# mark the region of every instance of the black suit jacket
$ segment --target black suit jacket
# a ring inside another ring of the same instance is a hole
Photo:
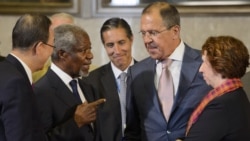
[[[106,102],[98,108],[98,113],[96,122],[97,126],[97,131],[96,129],[97,135],[97,141],[120,141],[122,138],[122,123],[121,110],[119,97],[117,89],[116,79],[113,72],[111,67],[111,63],[107,63],[109,64],[104,65],[97,69],[91,72],[87,78],[84,78],[84,80],[91,84],[91,85],[94,89],[96,98],[106,98]],[[135,63],[137,62],[136,60]]]
[[[184,141],[250,141],[250,104],[245,93],[242,88],[239,88],[234,91],[228,93],[213,100],[206,106],[204,110],[201,114],[197,121],[191,128],[188,137]]]
[[[34,93],[26,72],[22,65],[16,58],[11,55],[6,56],[6,60],[0,63],[0,122],[0,141],[43,141],[45,140],[39,120],[39,116],[37,110]]]
[[[5,58],[6,57],[0,56],[0,61],[3,61]]]
[[[47,73],[36,83],[35,82],[34,88],[39,108],[41,113],[42,123],[44,124],[44,128],[49,141],[92,141],[94,136],[93,131],[90,125],[88,125],[78,128],[74,120],[74,114],[77,104],[81,104],[74,96],[70,90],[63,82],[58,76],[55,72],[49,69]],[[79,81],[80,86],[82,89],[85,97],[88,102],[94,101],[93,100],[92,90],[90,86]]]

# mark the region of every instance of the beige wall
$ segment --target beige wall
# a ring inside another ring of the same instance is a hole
[[[230,15],[222,16],[204,16],[183,16],[181,19],[181,24],[182,28],[181,30],[182,38],[186,43],[195,48],[199,49],[207,37],[211,36],[224,35],[229,35],[234,36],[242,40],[250,51],[250,15],[246,16],[247,15],[229,16]],[[107,57],[104,49],[101,43],[99,32],[101,26],[104,21],[111,17],[99,18],[88,18],[84,19],[82,18],[76,17],[77,24],[84,28],[89,34],[92,42],[93,51],[94,55],[93,63],[95,66],[99,66],[108,62],[108,58]],[[11,35],[12,29],[16,21],[19,16],[9,15],[0,15],[0,55],[6,55],[10,52],[11,48]],[[142,40],[139,34],[140,18],[122,17],[127,20],[131,26],[134,34],[135,40],[134,38],[133,53],[134,57],[138,60],[140,60],[148,56],[143,44]]]

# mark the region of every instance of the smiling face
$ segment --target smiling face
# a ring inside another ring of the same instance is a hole
[[[168,29],[167,28],[164,24],[162,17],[160,15],[158,10],[153,10],[149,13],[146,13],[141,16],[141,31],[144,43],[147,50],[150,55],[153,59],[157,59],[160,60],[165,59],[172,54],[172,53],[179,44],[180,42],[179,35],[180,31],[180,27],[177,25],[175,25]]]
[[[133,41],[133,37],[129,38],[128,37],[126,32],[124,28],[113,28],[111,29],[106,31],[102,33],[104,44],[105,49],[110,60],[115,66],[121,70],[125,70],[129,65],[130,64],[132,59],[131,52],[132,45]]]

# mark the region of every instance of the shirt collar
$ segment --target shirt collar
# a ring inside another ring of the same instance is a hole
[[[184,41],[183,43],[182,39],[180,43],[174,51],[168,58],[176,61],[182,61],[185,48]],[[159,63],[161,61],[157,60],[156,59],[156,63]]]
[[[113,64],[113,62],[111,62],[111,67],[113,72],[115,76],[115,78],[118,78],[119,76],[122,72],[126,72],[127,73],[129,67],[133,65],[134,63],[134,59],[132,59],[130,65],[123,71],[122,71]]]
[[[69,84],[69,83],[72,79],[72,77],[66,73],[61,69],[53,63],[51,63],[51,70],[53,70],[58,76],[65,84]]]
[[[31,70],[25,62],[24,62],[18,57],[12,53],[9,53],[16,58],[22,65],[24,68],[30,82],[32,85],[33,80],[32,79],[32,71]]]

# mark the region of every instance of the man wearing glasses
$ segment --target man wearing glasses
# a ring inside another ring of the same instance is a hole
[[[141,140],[146,141],[174,141],[181,136],[185,136],[186,125],[190,115],[202,98],[210,89],[206,84],[198,70],[201,64],[201,56],[199,51],[191,48],[180,39],[180,17],[177,9],[173,6],[165,2],[155,2],[145,7],[141,16],[141,32],[144,43],[150,57],[132,66],[128,73],[128,78],[127,95],[128,99],[127,108],[127,126],[125,132],[125,140],[130,141],[137,141]]]
[[[19,18],[15,25],[13,29],[12,36],[12,45],[13,45],[11,53],[0,64],[0,133],[0,141],[45,141],[45,137],[42,131],[42,127],[39,120],[39,116],[38,112],[34,98],[34,93],[32,87],[32,72],[42,69],[46,61],[54,49],[47,45],[53,44],[53,32],[51,28],[51,22],[49,18],[43,15],[29,14],[25,14]]]

